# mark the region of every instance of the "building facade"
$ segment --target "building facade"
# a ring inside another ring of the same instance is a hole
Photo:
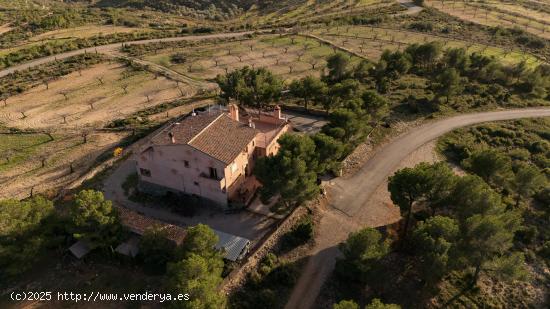
[[[219,109],[215,111],[211,110],[192,114],[169,126],[151,138],[147,145],[143,147],[138,157],[136,166],[140,181],[139,186],[140,190],[151,194],[162,195],[169,192],[200,197],[202,201],[226,208],[242,206],[248,204],[259,184],[251,173],[255,162],[259,157],[275,154],[278,150],[278,138],[290,128],[288,121],[282,117],[280,108],[276,107],[272,112],[249,113],[244,109],[241,117],[239,108],[235,105],[229,105],[229,112]]]

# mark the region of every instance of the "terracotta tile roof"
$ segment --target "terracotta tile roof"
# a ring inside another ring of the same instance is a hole
[[[167,233],[167,237],[178,245],[182,243],[187,233],[185,228],[166,223],[149,217],[144,216],[137,212],[123,207],[117,206],[117,210],[118,210],[121,221],[121,223],[125,226],[131,231],[139,235],[143,235],[148,228],[151,228],[156,226],[159,227]]]
[[[158,134],[152,137],[151,142],[156,145],[168,145],[172,143],[169,133],[172,133],[177,144],[187,144],[189,141],[203,130],[217,118],[221,116],[222,112],[216,111],[217,112],[206,113],[208,112],[199,113],[195,116],[189,116],[182,120],[181,122],[172,124],[163,130]]]
[[[232,120],[226,112],[218,111],[213,112],[203,112],[196,115],[187,117],[177,124],[170,125],[159,133],[151,138],[151,142],[155,145],[172,145],[170,132],[173,136],[176,144],[187,144],[208,155],[229,165],[238,155],[252,140],[257,135],[258,131],[241,122]]]
[[[229,165],[245,148],[253,139],[256,135],[257,131],[245,124],[232,120],[226,113],[218,118],[207,127],[199,134],[189,142],[189,145]]]

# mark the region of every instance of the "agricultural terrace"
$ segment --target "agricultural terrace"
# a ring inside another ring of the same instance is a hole
[[[2,157],[0,164],[0,180],[2,187],[0,198],[23,198],[28,196],[32,193],[45,192],[51,189],[57,189],[77,178],[82,172],[91,168],[106,151],[112,148],[129,135],[127,132],[89,132],[84,135],[83,131],[72,130],[53,133],[0,133],[0,150]]]
[[[45,80],[41,83],[35,82],[21,93],[8,97],[0,107],[0,182],[4,185],[0,198],[11,196],[23,197],[28,195],[32,187],[37,193],[66,183],[103,159],[111,157],[114,147],[133,134],[132,130],[122,130],[118,127],[112,130],[103,129],[110,122],[131,117],[142,122],[160,123],[175,115],[170,109],[170,103],[177,99],[193,97],[196,92],[196,87],[168,79],[160,75],[151,73],[142,69],[138,66],[129,66],[116,62],[103,62],[52,80]],[[133,116],[144,110],[151,111],[142,118]],[[179,113],[184,113],[183,106],[174,106]]]
[[[433,7],[441,11],[457,17],[461,19],[485,25],[491,26],[518,27],[533,34],[546,38],[550,38],[550,3],[542,1],[529,1],[525,0],[519,1],[457,1],[427,0],[425,5]]]
[[[84,38],[93,36],[98,35],[107,35],[117,33],[124,33],[140,31],[146,31],[151,30],[146,28],[132,27],[117,26],[107,25],[85,25],[87,26],[82,26],[65,29],[62,29],[50,31],[37,35],[29,39],[29,41],[40,41],[57,39],[70,38]]]
[[[179,73],[198,80],[208,80],[214,78],[219,74],[223,74],[245,66],[257,68],[264,67],[288,81],[310,75],[319,76],[326,64],[326,57],[336,51],[332,47],[312,38],[297,36],[262,36],[254,39],[214,44],[207,44],[184,48],[171,49],[142,55],[143,59],[165,66]],[[352,64],[358,63],[360,58],[352,57]]]
[[[176,83],[161,76],[156,76],[146,71],[130,69],[119,63],[104,64],[79,72],[75,72],[46,84],[34,87],[23,93],[10,98],[7,105],[0,110],[0,121],[8,126],[23,129],[37,129],[58,127],[65,125],[69,127],[94,125],[108,122],[114,119],[154,105],[181,97],[183,92],[183,96],[191,96],[195,90],[192,86],[181,84],[177,88]]]
[[[365,26],[331,26],[333,27],[320,28],[305,32],[307,33],[331,42],[331,43],[362,55],[374,61],[379,59],[384,50],[404,50],[409,44],[432,42],[436,41],[441,42],[443,46],[447,48],[462,47],[467,48],[470,53],[478,52],[488,56],[494,56],[504,63],[515,64],[525,60],[531,66],[536,66],[542,62],[533,56],[524,52],[515,50],[506,50],[502,48],[444,37],[431,34],[427,34],[411,31],[390,29]]]
[[[248,11],[239,17],[239,21],[258,25],[273,24],[292,24],[298,22],[306,22],[323,18],[342,16],[347,16],[356,15],[368,11],[378,9],[386,9],[396,4],[395,1],[387,0],[350,0],[320,1],[307,0],[309,1],[303,1],[295,6],[290,6],[285,2],[286,5],[279,8],[274,9],[268,13],[253,9]]]

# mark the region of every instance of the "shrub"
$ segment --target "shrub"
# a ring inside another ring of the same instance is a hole
[[[535,199],[544,205],[547,205],[547,211],[550,211],[550,188],[546,188],[542,190],[537,194],[536,193]]]
[[[186,56],[182,53],[177,53],[170,56],[170,61],[175,64],[181,64],[186,62]]]
[[[550,241],[546,241],[538,252],[540,256],[542,256],[545,260],[547,264],[550,264]]]
[[[150,271],[161,274],[165,272],[167,263],[173,260],[175,256],[175,244],[168,239],[167,231],[162,229],[159,225],[148,229],[147,229],[147,230],[140,240],[139,247],[140,251],[138,255],[139,259],[143,262],[146,268]]]
[[[432,23],[430,22],[414,22],[409,25],[410,30],[411,29],[412,29],[424,32],[433,31],[434,28]]]
[[[285,251],[290,250],[296,247],[304,244],[308,242],[313,236],[313,229],[314,225],[311,217],[307,215],[307,217],[303,219],[296,225],[286,234],[283,236],[282,243],[282,250]]]
[[[516,232],[515,236],[515,240],[527,245],[531,244],[536,240],[538,232],[536,226],[525,226]]]

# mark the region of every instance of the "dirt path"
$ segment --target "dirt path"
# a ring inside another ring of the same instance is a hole
[[[403,13],[399,15],[413,15],[419,13],[423,10],[423,7],[415,5],[413,1],[411,0],[398,0],[396,1],[408,10]]]
[[[387,192],[386,185],[387,177],[403,164],[413,165],[422,161],[430,161],[437,160],[422,146],[450,131],[457,128],[484,122],[524,118],[546,117],[550,115],[550,108],[530,108],[528,109],[496,111],[462,115],[432,122],[415,128],[399,136],[380,148],[376,152],[356,174],[345,179],[339,178],[335,180],[328,186],[329,208],[324,210],[324,215],[320,222],[316,239],[316,244],[285,308],[290,309],[303,309],[312,308],[315,301],[325,280],[333,271],[336,259],[339,254],[337,244],[346,239],[348,234],[365,226],[375,227],[390,224],[399,219],[399,212],[397,208],[387,201]]]
[[[110,54],[116,51],[124,43],[116,43],[112,44],[81,49],[50,56],[37,59],[24,63],[4,69],[0,71],[0,78],[16,71],[20,71],[25,69],[39,65],[57,60],[64,59],[77,55],[87,53],[85,52],[92,53],[96,52],[101,53]],[[127,45],[139,45],[151,43],[164,42],[189,41],[194,41],[207,39],[239,37],[254,33],[253,31],[247,31],[243,32],[223,33],[205,35],[195,35],[180,37],[176,37],[157,39],[123,42]]]

